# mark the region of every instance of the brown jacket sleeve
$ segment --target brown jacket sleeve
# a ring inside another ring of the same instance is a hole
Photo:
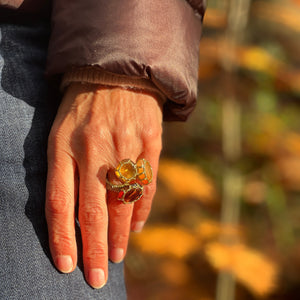
[[[164,120],[185,120],[195,106],[197,91],[198,57],[202,18],[204,13],[204,0],[198,0],[108,0],[53,0],[53,28],[49,49],[47,73],[50,75],[67,72],[71,67],[94,66],[111,74],[148,80],[165,95],[167,99],[164,109]]]

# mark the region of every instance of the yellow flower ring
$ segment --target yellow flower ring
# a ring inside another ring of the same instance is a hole
[[[152,168],[150,164],[146,159],[142,158],[135,163],[129,159],[125,159],[121,161],[118,165],[115,170],[115,174],[122,184],[112,184],[107,178],[106,181],[108,190],[113,191],[118,193],[117,198],[119,200],[126,204],[135,202],[139,200],[143,195],[143,186],[148,184],[152,182],[153,176]]]

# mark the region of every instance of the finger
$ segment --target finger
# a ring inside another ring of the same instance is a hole
[[[140,232],[144,226],[145,223],[151,211],[152,201],[156,191],[156,185],[158,166],[159,156],[160,152],[154,151],[145,151],[140,155],[139,159],[144,158],[149,161],[152,168],[153,176],[152,182],[144,187],[144,190],[142,198],[136,202],[135,201],[131,222],[131,230],[134,232]]]
[[[109,257],[112,262],[118,263],[122,261],[125,257],[127,248],[130,230],[131,219],[133,207],[133,204],[124,204],[122,201],[118,200],[118,192],[111,191],[107,191],[107,202],[109,217],[108,239],[109,243]],[[113,183],[113,177],[115,176],[110,175],[109,180]],[[108,172],[111,174],[112,172]]]
[[[77,251],[75,235],[75,219],[74,212],[75,200],[77,196],[76,192],[77,188],[76,184],[77,180],[76,169],[76,165],[72,158],[65,153],[57,153],[54,155],[48,155],[48,169],[46,195],[46,217],[48,226],[50,250],[53,259],[56,266],[61,272],[66,273],[73,271],[77,263]]]
[[[108,275],[108,264],[107,241],[107,230],[108,216],[106,202],[106,193],[105,184],[106,168],[102,167],[99,169],[93,161],[86,160],[86,162],[80,170],[79,204],[79,219],[81,230],[83,246],[83,257],[85,277],[88,283],[95,288],[100,288],[105,285]]]

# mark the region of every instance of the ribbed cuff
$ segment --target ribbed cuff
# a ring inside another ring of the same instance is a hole
[[[74,82],[85,83],[89,83],[112,87],[120,87],[126,89],[139,90],[157,94],[161,99],[164,103],[166,100],[166,96],[153,84],[151,80],[144,78],[137,78],[130,76],[124,76],[108,72],[96,66],[88,66],[84,67],[76,67],[72,68],[64,74],[61,85],[61,90],[65,90],[70,84]]]

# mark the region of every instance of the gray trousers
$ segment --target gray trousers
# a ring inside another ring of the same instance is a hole
[[[50,256],[44,210],[46,173],[47,169],[46,158],[47,138],[55,113],[55,100],[57,96],[48,86],[44,78],[44,73],[47,45],[49,37],[49,25],[43,22],[28,24],[0,24],[0,173],[0,300],[13,299],[94,299],[117,300],[126,299],[123,271],[123,264],[115,264],[109,263],[109,277],[107,285],[99,290],[92,289],[84,280],[79,229],[77,229],[79,260],[76,270],[70,274],[61,274],[55,269]]]

